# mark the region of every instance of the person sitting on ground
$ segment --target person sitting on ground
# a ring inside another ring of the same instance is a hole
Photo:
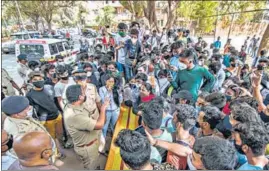
[[[268,170],[269,163],[269,159],[265,157],[265,148],[269,141],[269,129],[268,125],[265,125],[261,122],[247,122],[245,123],[236,125],[234,130],[235,132],[235,146],[237,150],[240,154],[244,154],[247,158],[247,162],[237,169],[238,170]]]
[[[150,162],[150,158],[152,151],[151,145],[150,144],[147,138],[140,133],[139,132],[126,129],[122,129],[119,133],[117,137],[114,142],[116,146],[120,148],[120,154],[122,159],[128,168],[134,170],[174,170],[175,168],[171,165],[167,163],[159,164]]]
[[[1,156],[2,160],[1,165],[2,163],[2,169],[4,170],[8,170],[9,167],[16,161],[17,157],[12,155],[9,151],[11,148],[12,150],[13,140],[13,136],[10,134],[9,136],[6,131],[2,129],[2,133],[1,138],[2,136],[1,147]]]
[[[167,141],[172,142],[172,135],[165,129],[161,129],[162,120],[163,116],[163,111],[162,106],[160,103],[156,103],[156,101],[151,101],[143,106],[142,111],[142,125],[144,128],[146,130],[154,137],[158,139]],[[154,162],[160,163],[166,160],[167,152],[165,149],[161,148],[155,148],[158,150],[159,154],[157,154],[151,155],[151,161],[156,161]]]
[[[30,169],[41,170],[59,170],[57,167],[51,164],[51,157],[53,156],[53,152],[52,141],[50,137],[47,133],[35,131],[36,132],[30,132],[15,138],[13,144],[13,148],[16,153],[18,157],[18,160],[13,163],[9,168],[9,170],[26,170]],[[25,147],[29,147],[26,150]]]

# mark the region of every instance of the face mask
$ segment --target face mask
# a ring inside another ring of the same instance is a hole
[[[125,37],[126,35],[126,33],[122,31],[119,31],[118,33],[121,37]]]
[[[187,158],[187,163],[189,170],[197,170],[195,166],[193,165],[191,160],[189,155]]]
[[[69,77],[61,77],[62,80],[68,80]]]
[[[61,65],[65,65],[65,63],[64,62],[60,62],[57,64]]]
[[[242,149],[242,145],[237,145],[234,141],[234,145],[236,149],[240,154],[245,155],[244,151]]]
[[[233,67],[236,67],[238,65],[234,63],[230,65]]]
[[[8,141],[6,145],[8,146],[8,150],[12,148],[13,144],[13,137],[12,134]]]
[[[132,38],[132,40],[131,38],[132,44],[136,44],[137,40],[136,38]]]
[[[179,64],[181,65],[180,68],[182,70],[187,69],[187,65],[183,63]]]
[[[33,85],[38,88],[43,88],[44,86],[44,80],[40,80],[42,81],[37,81],[33,82]]]
[[[199,60],[198,65],[203,66],[203,62],[201,60],[200,62]]]
[[[195,127],[200,128],[201,127],[199,123],[200,122],[196,122]]]
[[[40,71],[40,68],[35,68],[34,71]]]
[[[94,65],[97,66],[98,66],[98,61],[93,61]]]
[[[87,77],[90,77],[92,74],[92,72],[90,71],[88,72],[87,73]]]
[[[232,97],[231,95],[226,95],[226,97],[227,101],[231,101]]]

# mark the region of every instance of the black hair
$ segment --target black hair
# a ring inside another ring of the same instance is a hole
[[[195,54],[193,50],[191,49],[186,49],[179,55],[183,58],[186,58],[194,60],[195,58]]]
[[[189,130],[195,126],[196,120],[196,113],[197,113],[195,108],[193,106],[186,104],[179,104],[175,106],[176,112],[176,116],[178,120],[182,125],[183,123],[183,129],[185,130]]]
[[[39,67],[39,63],[36,61],[29,61],[28,63],[28,67],[33,70],[34,70],[34,69]]]
[[[244,64],[243,68],[242,69],[242,70],[246,69],[249,70],[250,68],[248,64]]]
[[[89,63],[87,62],[83,64],[83,69],[88,68],[88,67],[93,68],[93,66]]]
[[[181,41],[178,41],[174,42],[171,46],[171,50],[175,49],[182,48],[184,47],[184,43]]]
[[[118,29],[123,29],[121,30],[128,29],[128,26],[124,23],[119,23],[118,25]]]
[[[114,52],[110,51],[109,50],[106,54],[110,56],[112,57],[110,58],[114,58]]]
[[[210,127],[212,130],[216,128],[216,126],[220,123],[221,119],[221,115],[223,114],[221,112],[217,107],[213,106],[208,105],[210,106],[205,106],[201,108],[201,111],[205,113],[204,114],[203,121],[208,123],[210,126]]]
[[[77,85],[72,85],[68,86],[67,90],[66,91],[66,97],[69,103],[71,103],[75,102],[79,100],[79,96],[82,95],[81,85],[75,84]]]
[[[218,48],[214,48],[213,50],[213,54],[215,54],[219,53],[219,49]]]
[[[154,130],[159,129],[161,127],[163,114],[162,105],[160,103],[156,103],[156,101],[150,101],[149,103],[145,104],[142,110],[142,119],[145,125],[151,129]]]
[[[48,73],[50,71],[48,70],[55,69],[55,65],[51,64],[46,64],[44,71],[44,73]]]
[[[146,82],[148,79],[146,74],[142,73],[138,73],[135,77],[135,79],[139,79],[143,81],[144,82]]]
[[[212,74],[216,74],[220,71],[222,66],[220,62],[219,61],[215,61],[215,62],[210,63],[208,67],[208,69]]]
[[[204,99],[210,94],[208,92],[204,91],[205,92],[201,92],[198,96],[200,98]]]
[[[267,54],[267,50],[264,49],[260,51],[260,55],[263,56]]]
[[[120,105],[120,101],[118,92],[117,88],[118,88],[116,85],[116,78],[111,74],[105,74],[104,76],[104,80],[105,82],[111,78],[113,78],[115,83],[115,85],[112,90],[113,95],[113,99],[114,101],[119,108]]]
[[[143,86],[144,85],[146,89],[146,90],[150,92],[151,95],[153,93],[153,89],[151,85],[151,84],[144,82]]]
[[[254,157],[258,157],[259,156],[264,155],[266,146],[269,142],[269,127],[262,122],[248,122],[244,123],[241,123],[235,126],[234,131],[238,132],[242,141],[242,145],[246,144],[247,146],[251,148],[251,150],[253,153]]]
[[[59,75],[60,75],[64,74],[67,70],[66,66],[64,65],[57,65],[56,69],[56,73]]]
[[[151,147],[150,143],[147,138],[140,133],[136,131],[126,129],[122,129],[119,133],[117,137],[114,142],[116,146],[120,148],[120,154],[122,159],[131,169],[138,170],[140,169],[148,163],[150,162]]]
[[[171,105],[172,101],[172,100],[167,98],[167,99],[162,96],[159,96],[155,98],[151,101],[154,102],[155,102],[162,105],[162,108],[165,113],[171,113],[172,107]]]
[[[215,60],[220,62],[222,58],[223,58],[221,54],[213,54],[211,58],[211,59],[215,59]]]
[[[130,32],[131,35],[137,35],[138,36],[139,35],[139,31],[136,29],[131,29]]]
[[[226,105],[227,99],[224,93],[216,92],[214,92],[210,94],[205,98],[206,103],[207,102],[208,102],[213,106],[215,106],[221,110],[222,110],[225,105]]]
[[[261,120],[260,117],[255,109],[248,105],[248,104],[244,102],[242,103],[236,103],[236,105],[232,105],[230,108],[231,110],[231,114],[233,114],[233,119],[240,122],[240,123],[244,123],[252,121],[255,122],[259,122]]]
[[[207,56],[203,54],[198,57],[199,61],[201,59],[207,60]]]
[[[161,69],[158,73],[158,77],[163,76],[167,77],[168,73],[168,70],[166,69],[162,70]]]
[[[246,102],[244,103],[246,103],[257,111],[258,110],[258,106],[259,106],[258,102],[254,97],[246,96],[242,96],[244,97],[239,97],[235,99],[232,100],[230,104],[230,108],[231,108],[235,105],[242,103]]]
[[[230,59],[230,62],[236,62],[236,58],[232,56]]]
[[[131,23],[131,27],[135,27],[133,26],[138,25],[139,28],[140,26],[140,24],[139,23],[134,21],[134,22]]]
[[[193,148],[194,152],[201,155],[201,160],[206,170],[233,170],[237,163],[237,155],[236,150],[233,144],[227,140],[214,136],[207,136],[200,138],[196,139],[195,143]]]
[[[117,66],[115,62],[113,61],[108,61],[106,64],[106,66],[113,65],[116,69],[117,67]]]
[[[261,60],[260,58],[258,62],[260,63],[264,63],[269,64],[269,59],[265,58],[261,58]]]

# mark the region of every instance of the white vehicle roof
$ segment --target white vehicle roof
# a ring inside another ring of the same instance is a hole
[[[51,44],[61,42],[67,41],[64,39],[28,39],[26,40],[17,40],[16,44]]]
[[[19,32],[11,34],[11,36],[16,35],[22,35],[26,34],[30,33],[28,34],[35,33],[40,33],[37,31],[30,31],[26,32]]]

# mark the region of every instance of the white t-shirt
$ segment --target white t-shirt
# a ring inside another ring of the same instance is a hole
[[[120,48],[119,50],[118,48],[118,53],[117,62],[122,63],[120,64],[125,64],[125,59],[127,54],[127,50],[124,48]],[[117,46],[120,45],[120,42],[126,42],[129,38],[130,40],[130,36],[128,35],[124,36],[126,37],[121,37],[121,36],[117,34],[115,37],[115,41]]]

